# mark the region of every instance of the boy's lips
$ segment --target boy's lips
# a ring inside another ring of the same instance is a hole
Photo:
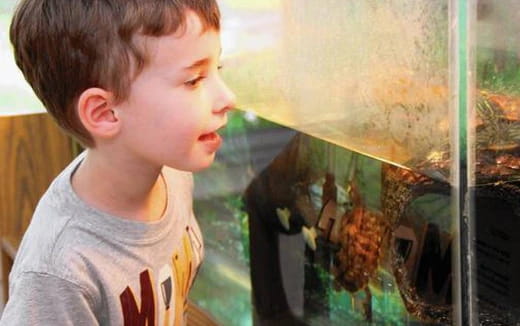
[[[224,121],[219,127],[210,132],[203,134],[199,136],[198,141],[202,142],[207,148],[210,152],[216,152],[220,147],[223,141],[221,137],[218,133],[218,131],[222,129],[226,126],[226,122],[228,121]]]
[[[215,131],[216,132],[212,132],[205,134],[201,135],[198,139],[199,141],[204,143],[207,147],[210,152],[214,152],[218,150],[220,147],[222,143],[222,139],[219,134]]]
[[[220,137],[217,132],[209,132],[211,133],[204,134],[199,137],[199,140],[202,141],[212,141],[214,138],[219,137]]]

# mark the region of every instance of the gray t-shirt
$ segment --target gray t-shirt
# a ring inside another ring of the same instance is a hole
[[[9,278],[9,288],[10,296],[0,322],[0,326],[47,325],[183,325],[188,293],[204,255],[202,237],[192,210],[193,179],[190,173],[164,167],[162,174],[167,184],[168,202],[164,216],[158,221],[149,223],[133,221],[110,215],[91,207],[77,197],[71,186],[71,176],[84,156],[84,152],[68,166],[53,182],[38,204],[29,227],[24,236]]]

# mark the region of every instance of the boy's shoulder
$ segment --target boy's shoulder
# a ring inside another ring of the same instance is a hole
[[[70,175],[81,160],[81,156],[70,163],[54,180],[39,201],[28,227],[24,235],[17,254],[13,268],[12,274],[27,272],[33,272],[53,275],[67,279],[75,262],[74,255],[75,248],[74,243],[82,239],[78,235],[77,217],[88,212],[77,204],[72,196],[72,189],[70,185]]]
[[[27,230],[24,235],[15,260],[11,273],[10,278],[16,279],[17,276],[26,273],[35,273],[53,276],[78,284],[78,272],[83,269],[82,265],[81,258],[77,253],[78,248],[74,243],[77,239],[70,224],[73,217],[54,210],[52,207],[46,206],[44,202],[40,202],[39,208],[35,213]],[[52,210],[55,214],[48,215]],[[41,212],[45,209],[45,213]]]
[[[39,202],[20,246],[13,268],[13,275],[26,272],[33,272],[49,274],[74,282],[88,269],[89,259],[93,256],[99,257],[107,255],[95,254],[100,250],[108,250],[112,248],[111,243],[122,236],[118,233],[132,232],[125,221],[113,218],[89,206],[77,197],[71,186],[70,177],[85,156],[81,154],[54,180]],[[180,213],[190,213],[193,188],[193,178],[192,173],[164,167],[162,173],[166,182],[171,197]]]

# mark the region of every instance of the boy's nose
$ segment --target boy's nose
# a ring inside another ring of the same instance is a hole
[[[222,81],[220,81],[220,87],[217,100],[215,104],[214,113],[221,114],[225,113],[230,110],[234,109],[236,104],[236,96],[226,84]]]

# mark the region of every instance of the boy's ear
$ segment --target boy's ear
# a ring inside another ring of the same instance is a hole
[[[80,121],[90,134],[95,138],[111,138],[119,132],[120,128],[120,121],[116,113],[114,105],[114,97],[112,93],[101,88],[90,88],[82,92],[77,103],[77,110]]]

